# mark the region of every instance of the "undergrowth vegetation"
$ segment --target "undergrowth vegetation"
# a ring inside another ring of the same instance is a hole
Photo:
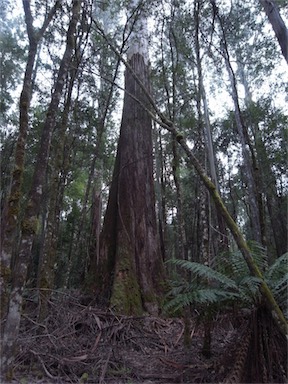
[[[181,310],[188,306],[193,305],[194,308],[201,307],[202,310],[212,305],[219,310],[224,311],[230,308],[241,308],[252,309],[262,304],[262,300],[260,292],[261,279],[250,275],[250,272],[245,261],[238,250],[221,255],[216,262],[210,266],[187,260],[174,259],[169,261],[173,266],[178,267],[186,273],[186,278],[181,277],[178,269],[175,277],[171,282],[171,289],[168,295],[168,301],[165,307],[166,311],[172,312]],[[272,265],[268,266],[267,255],[265,248],[254,242],[250,242],[250,246],[253,257],[263,274],[264,279],[273,293],[286,318],[288,318],[287,305],[288,293],[287,289],[288,273],[288,253],[286,253],[276,260]]]

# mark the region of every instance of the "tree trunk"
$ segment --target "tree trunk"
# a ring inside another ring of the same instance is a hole
[[[208,103],[205,90],[203,79],[202,63],[202,59],[200,53],[200,43],[199,39],[200,35],[200,9],[204,3],[198,0],[195,4],[194,12],[195,26],[195,48],[198,82],[199,103],[201,106],[201,100],[203,107],[203,114],[199,105],[199,118],[203,118],[204,122],[203,126],[205,142],[206,146],[209,164],[209,167],[211,178],[216,187],[217,191],[220,192],[219,187],[215,157],[209,114]],[[224,222],[222,217],[216,212],[217,217],[216,222],[214,225],[218,227],[217,234],[217,244],[215,244],[215,248],[217,249],[217,253],[221,253],[228,250],[228,244],[227,229]]]
[[[177,206],[177,218],[176,222],[177,226],[177,241],[176,248],[178,257],[184,260],[187,259],[187,255],[186,236],[184,221],[183,212],[183,206],[182,189],[180,177],[180,162],[178,150],[177,141],[172,136],[172,148],[173,154],[172,167],[174,183],[176,188]]]
[[[48,300],[54,285],[54,274],[55,276],[54,265],[56,260],[57,244],[57,236],[59,228],[59,203],[58,205],[60,188],[59,187],[61,170],[63,163],[65,140],[66,133],[68,122],[69,113],[71,105],[72,93],[77,71],[77,64],[75,61],[71,73],[71,77],[68,86],[68,90],[66,99],[59,130],[55,144],[55,150],[53,154],[53,158],[52,173],[50,178],[49,191],[50,198],[49,205],[47,223],[44,238],[43,251],[39,260],[37,282],[37,287],[39,290],[39,312],[38,317],[40,322],[45,319],[48,309]]]
[[[139,314],[146,310],[151,313],[158,313],[157,299],[161,292],[161,285],[163,281],[163,267],[156,221],[153,172],[152,135],[152,125],[150,116],[143,106],[148,106],[147,99],[141,87],[135,80],[130,70],[125,71],[125,95],[120,134],[114,171],[100,244],[100,265],[98,270],[102,279],[100,289],[110,300],[111,307],[118,311],[128,314]],[[147,89],[149,90],[147,44],[145,33],[145,19],[140,16],[137,20],[138,30],[131,35],[130,46],[128,53],[129,63],[133,71],[141,80]]]
[[[236,53],[237,58],[237,62],[238,70],[240,76],[241,82],[244,87],[245,93],[245,103],[248,110],[248,117],[246,125],[250,128],[254,135],[254,143],[248,132],[248,128],[244,130],[245,140],[250,150],[251,156],[251,162],[252,170],[255,181],[256,198],[257,202],[260,228],[261,244],[265,247],[267,244],[266,225],[264,204],[263,195],[264,190],[263,185],[263,178],[261,178],[261,174],[260,170],[262,167],[259,161],[259,156],[257,148],[258,146],[258,142],[262,140],[258,133],[258,128],[253,126],[253,125],[249,110],[252,100],[245,72],[241,57],[240,61]]]
[[[25,19],[29,43],[29,48],[22,90],[19,103],[20,116],[19,119],[19,132],[16,145],[15,154],[15,162],[12,177],[11,190],[7,202],[5,203],[3,217],[0,221],[4,228],[1,228],[2,237],[1,252],[0,292],[1,300],[1,311],[0,318],[6,315],[9,294],[8,290],[8,286],[11,276],[11,260],[18,228],[19,222],[20,202],[22,194],[22,181],[23,177],[26,140],[29,127],[29,118],[28,114],[32,95],[32,81],[36,74],[34,67],[38,46],[58,7],[61,2],[57,1],[46,17],[41,28],[37,31],[33,26],[33,19],[30,7],[30,1],[23,0],[23,6],[25,14]]]
[[[283,55],[287,63],[288,63],[288,30],[280,14],[279,10],[277,6],[273,0],[259,0],[263,7],[270,22],[275,33],[276,37],[278,41]]]
[[[43,129],[37,160],[27,204],[21,228],[22,234],[19,251],[17,256],[13,273],[13,278],[8,311],[4,332],[3,342],[2,365],[3,372],[9,375],[12,365],[14,357],[14,351],[16,344],[18,335],[21,316],[22,296],[27,274],[27,272],[33,240],[38,229],[38,217],[42,199],[42,192],[45,181],[47,164],[48,164],[50,145],[52,133],[55,126],[56,116],[58,109],[59,102],[61,97],[65,79],[74,47],[74,36],[80,13],[81,4],[80,0],[74,0],[72,15],[67,34],[67,45],[60,66],[57,79],[51,101],[47,113]]]
[[[253,153],[252,154],[253,159],[251,159],[248,148],[250,143],[246,141],[248,136],[246,131],[247,129],[244,124],[240,109],[239,102],[236,79],[234,72],[231,65],[228,49],[225,37],[225,34],[220,17],[218,15],[218,19],[222,30],[223,39],[222,44],[222,49],[225,62],[231,85],[231,95],[233,100],[235,111],[235,119],[240,142],[243,156],[243,164],[245,171],[245,175],[247,182],[248,196],[249,200],[250,216],[253,240],[257,241],[260,245],[262,242],[259,205],[258,194],[259,187],[256,182],[256,177],[253,171],[252,162],[254,158]]]
[[[155,140],[156,144],[155,153],[155,167],[156,181],[155,186],[156,198],[157,212],[159,227],[160,246],[161,250],[161,255],[163,256],[163,260],[166,260],[166,215],[165,187],[164,176],[164,164],[161,132],[161,128],[157,129],[155,122],[154,123],[154,132],[157,132]]]

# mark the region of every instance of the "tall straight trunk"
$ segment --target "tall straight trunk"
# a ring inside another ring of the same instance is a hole
[[[160,242],[161,253],[163,257],[163,260],[166,260],[166,245],[165,247],[166,241],[166,207],[165,192],[164,169],[164,158],[163,152],[161,132],[161,128],[158,128],[158,132],[157,131],[157,127],[154,121],[154,132],[156,132],[155,136],[157,136],[155,139],[156,144],[155,149],[155,162],[156,184],[155,183],[156,200],[158,217]]]
[[[203,2],[198,0],[195,4],[194,12],[195,28],[195,47],[196,61],[198,80],[198,86],[199,98],[202,103],[202,111],[200,112],[201,118],[203,114],[204,125],[203,125],[205,141],[207,152],[209,164],[209,169],[212,181],[215,185],[218,192],[219,192],[219,185],[217,173],[214,149],[210,122],[209,115],[209,110],[208,103],[205,90],[203,78],[202,63],[202,58],[200,54],[200,43],[199,39],[200,33],[200,12]],[[216,245],[217,253],[221,253],[227,250],[228,246],[227,235],[227,230],[224,222],[222,217],[216,212],[217,219],[215,224],[218,228],[217,233],[218,240]]]
[[[116,310],[128,314],[138,314],[145,310],[151,313],[157,313],[158,309],[157,298],[161,291],[161,283],[163,283],[163,270],[159,239],[157,230],[153,174],[152,131],[151,117],[144,106],[148,107],[147,98],[141,87],[135,80],[133,73],[142,81],[146,89],[149,89],[148,58],[146,23],[146,18],[139,14],[130,37],[130,46],[128,52],[128,61],[133,72],[126,70],[125,75],[125,92],[121,126],[113,177],[100,243],[100,263],[98,270],[102,279],[100,290],[107,295],[110,300],[110,305]]]
[[[172,168],[174,183],[176,188],[177,206],[177,242],[176,247],[179,258],[183,259],[187,259],[187,244],[183,213],[183,204],[182,189],[180,175],[180,160],[178,150],[179,152],[177,141],[172,136],[172,151],[173,153]]]
[[[270,233],[272,233],[277,255],[279,257],[287,251],[287,199],[278,195],[277,189],[276,185],[277,185],[275,176],[273,172],[271,162],[269,158],[265,144],[260,135],[259,128],[256,124],[254,128],[255,134],[255,144],[259,167],[259,175],[263,187],[261,191],[264,197],[263,200],[266,204],[270,221]],[[266,238],[268,234],[268,228],[266,228],[265,234]],[[271,243],[267,238],[267,244]],[[263,212],[265,208],[263,207]]]
[[[14,358],[14,351],[16,344],[18,335],[21,316],[22,298],[23,291],[25,284],[32,245],[39,226],[38,217],[41,205],[43,186],[45,182],[46,174],[46,170],[48,163],[51,138],[53,130],[55,126],[56,116],[64,84],[74,47],[74,36],[79,18],[81,6],[81,0],[73,0],[72,14],[67,33],[67,37],[66,48],[59,68],[58,75],[44,125],[30,192],[29,191],[28,201],[21,227],[22,231],[22,235],[20,243],[19,252],[16,258],[13,277],[7,317],[4,329],[2,363],[3,372],[9,374]]]
[[[288,63],[288,30],[285,24],[283,19],[280,14],[279,10],[274,0],[259,0],[262,5],[269,20],[275,33],[276,37],[278,41],[283,55],[287,63]]]
[[[260,228],[261,234],[261,243],[265,246],[267,245],[266,222],[264,201],[263,197],[264,193],[264,181],[261,172],[262,167],[261,160],[259,162],[259,148],[258,143],[262,142],[259,132],[258,127],[256,127],[252,120],[249,109],[252,103],[252,96],[250,91],[248,82],[246,76],[244,65],[242,59],[237,57],[237,62],[238,72],[240,76],[240,81],[244,87],[245,95],[245,104],[248,111],[248,115],[247,124],[253,134],[254,138],[254,143],[252,143],[252,135],[249,135],[247,128],[245,131],[245,138],[251,153],[251,160],[255,181],[257,196],[256,196],[258,205],[259,217]]]
[[[176,242],[176,251],[181,259],[187,259],[187,254],[186,237],[183,213],[183,197],[181,181],[180,174],[180,165],[177,141],[172,136],[172,154],[173,152],[172,169],[173,177],[176,190],[176,202],[177,210],[176,223],[177,227]],[[178,54],[177,40],[174,31],[172,27],[170,27],[169,34],[170,53],[171,57],[172,77],[172,105],[170,105],[170,100],[169,93],[167,93],[168,98],[168,102],[169,114],[170,120],[174,122],[176,118],[177,96],[177,73],[179,65]],[[175,10],[173,9],[171,17],[174,19],[174,14]]]
[[[277,256],[278,257],[284,254],[287,250],[287,209],[281,199],[278,195],[276,185],[276,180],[273,173],[265,145],[262,139],[258,124],[253,123],[252,118],[249,112],[249,108],[253,102],[247,79],[245,69],[241,59],[236,61],[239,69],[240,78],[245,90],[245,102],[248,112],[249,123],[253,130],[256,154],[257,154],[257,168],[259,169],[258,176],[261,187],[258,200],[262,202],[261,226],[262,230],[262,239],[267,239],[264,244],[268,241],[267,236],[268,230],[266,222],[265,209],[264,201],[266,201],[271,224],[271,230],[273,234]],[[262,195],[266,196],[266,200],[262,198]]]
[[[101,223],[102,201],[101,184],[94,185],[92,196],[91,217],[91,228],[89,242],[89,252],[90,256],[89,271],[85,271],[88,276],[88,281],[86,282],[86,286],[91,287],[91,283],[90,279],[91,275],[86,272],[92,272],[96,270],[100,260],[100,243]]]
[[[44,237],[44,241],[42,254],[39,260],[37,282],[37,287],[39,290],[39,321],[42,321],[46,317],[48,309],[47,304],[52,290],[54,286],[54,265],[56,260],[57,244],[57,236],[59,228],[59,217],[60,213],[58,204],[60,188],[60,176],[63,163],[65,140],[66,132],[68,123],[69,113],[71,106],[72,93],[77,71],[77,63],[75,62],[74,67],[71,72],[71,77],[69,81],[67,95],[60,125],[59,130],[57,133],[57,143],[55,143],[55,150],[53,154],[53,162],[49,186],[49,194],[50,198],[49,205],[47,223]]]
[[[29,43],[28,55],[22,89],[20,97],[19,106],[20,113],[19,120],[19,132],[16,144],[14,169],[12,175],[11,190],[8,199],[5,203],[3,216],[1,220],[1,231],[2,235],[1,254],[0,291],[1,301],[1,311],[0,318],[6,315],[9,294],[8,287],[11,277],[11,265],[12,255],[19,224],[20,202],[22,195],[22,183],[24,167],[26,140],[29,127],[29,118],[28,114],[30,106],[30,102],[32,97],[33,81],[36,75],[35,61],[38,47],[41,40],[50,23],[61,1],[57,1],[46,17],[41,28],[37,31],[33,25],[34,20],[31,12],[29,0],[22,0],[25,14],[25,20]]]
[[[222,32],[222,51],[226,66],[231,86],[231,94],[234,105],[235,120],[242,151],[243,159],[243,165],[245,170],[246,182],[247,185],[250,213],[249,213],[251,224],[253,240],[254,240],[261,244],[262,242],[261,229],[260,210],[258,198],[258,187],[255,173],[253,170],[253,166],[255,163],[255,157],[251,147],[246,127],[243,120],[239,104],[239,99],[238,94],[236,77],[231,64],[228,48],[222,21],[218,13],[217,16]],[[252,152],[250,157],[249,148]]]

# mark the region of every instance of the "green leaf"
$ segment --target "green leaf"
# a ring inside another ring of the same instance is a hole
[[[169,262],[182,268],[193,273],[197,276],[202,278],[205,280],[212,280],[217,281],[224,285],[227,288],[233,289],[237,289],[237,285],[236,284],[233,280],[221,273],[216,271],[213,269],[209,267],[202,264],[185,260],[179,260],[175,259],[177,260],[170,260]]]

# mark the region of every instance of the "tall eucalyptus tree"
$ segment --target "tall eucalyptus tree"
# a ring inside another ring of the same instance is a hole
[[[150,108],[145,92],[135,79],[135,74],[149,92],[149,85],[147,20],[144,9],[138,1],[131,1],[129,7],[133,21],[128,44],[127,58],[131,68],[125,70],[125,91],[121,125],[112,183],[100,241],[100,259],[97,267],[96,276],[100,292],[110,301],[110,305],[117,310],[127,314],[138,314],[145,310],[151,313],[158,313],[158,296],[161,291],[161,283],[163,283],[163,270],[159,239],[157,231],[153,177],[152,132],[151,118],[146,108]]]

